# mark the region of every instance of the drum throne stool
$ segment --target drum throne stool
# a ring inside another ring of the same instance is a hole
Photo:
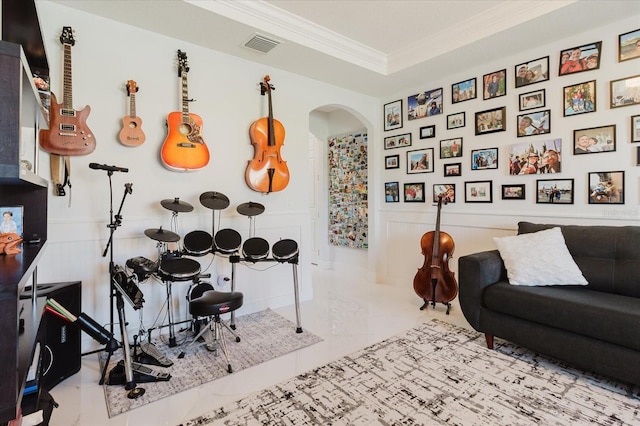
[[[191,346],[197,343],[200,338],[208,331],[210,331],[214,340],[199,344],[213,345],[216,357],[219,355],[219,349],[221,349],[225,357],[227,364],[227,372],[232,373],[233,371],[230,358],[225,339],[224,330],[225,328],[235,336],[235,341],[240,343],[240,337],[235,334],[219,317],[223,314],[233,312],[241,307],[243,303],[243,293],[239,292],[222,292],[214,290],[207,290],[199,297],[192,299],[189,304],[189,312],[195,317],[208,317],[209,321],[207,326],[203,327],[200,331],[187,346],[184,351],[179,354],[178,358],[183,358]]]

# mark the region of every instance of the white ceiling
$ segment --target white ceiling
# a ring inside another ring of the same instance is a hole
[[[593,28],[640,12],[640,0],[554,0],[298,0],[50,0],[57,3],[270,66],[300,74],[369,95],[383,97],[423,85],[430,79],[464,69],[470,62],[495,60],[536,44],[541,45],[573,35],[582,28]],[[243,46],[255,33],[281,43],[267,53],[256,52]]]

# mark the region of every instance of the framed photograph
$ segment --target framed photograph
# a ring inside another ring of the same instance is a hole
[[[522,114],[517,116],[517,137],[522,137],[550,133],[550,110],[542,110],[544,111],[533,112]]]
[[[509,175],[516,175],[541,174],[561,173],[561,151],[562,143],[561,139],[552,139],[533,142],[520,143],[509,145]]]
[[[398,100],[391,102],[384,105],[384,114],[385,120],[384,127],[384,131],[388,131],[401,128],[403,127],[402,104],[402,100]]]
[[[451,163],[449,164],[444,164],[444,170],[443,172],[444,176],[461,176],[461,170],[462,166],[461,163]]]
[[[640,115],[634,115],[636,116],[631,116],[631,136],[630,140],[633,144],[634,143],[640,142]]]
[[[475,113],[475,134],[480,135],[502,131],[506,131],[506,107],[502,107]]]
[[[515,184],[517,185],[509,184],[503,184],[502,187],[502,200],[525,200],[525,184]]]
[[[433,184],[433,202],[438,203],[440,196],[443,196],[442,200],[444,204],[451,203],[455,203],[455,184]]]
[[[407,151],[407,174],[426,173],[430,173],[434,171],[434,148],[426,148],[423,149]]]
[[[473,170],[498,169],[498,148],[489,148],[487,149],[479,149],[471,151],[471,169]]]
[[[607,172],[592,172],[588,173],[589,191],[588,200],[589,198],[589,204],[624,204],[624,171],[609,171]]]
[[[546,99],[545,93],[545,89],[541,89],[539,90],[530,92],[519,95],[519,107],[520,111],[522,111],[539,108],[545,107]]]
[[[425,202],[424,191],[425,187],[425,183],[404,183],[404,202]]]
[[[399,202],[400,198],[399,197],[399,183],[397,182],[386,182],[385,185],[385,202]]]
[[[613,108],[636,105],[640,104],[640,75],[636,75],[631,77],[627,77],[622,79],[614,80],[610,82],[610,92],[611,94],[610,107]]]
[[[640,29],[632,31],[619,35],[618,40],[618,61],[620,62],[640,58]]]
[[[609,126],[604,126],[574,130],[573,133],[573,139],[574,145],[573,154],[588,154],[616,151],[616,125],[607,125]]]
[[[440,159],[446,159],[451,158],[462,157],[462,146],[463,138],[461,137],[459,138],[449,139],[440,141]]]
[[[537,59],[516,65],[515,68],[515,87],[517,88],[549,80],[549,56],[548,56]]]
[[[391,155],[385,157],[385,169],[394,169],[399,168],[399,155]]]
[[[15,233],[23,237],[23,224],[24,220],[23,211],[23,206],[1,206],[0,211],[2,215],[2,220],[0,223],[0,233]]]
[[[425,126],[420,128],[420,139],[423,139],[434,138],[436,134],[435,125],[431,125],[429,126]]]
[[[413,120],[436,115],[442,114],[443,106],[443,88],[439,88],[433,90],[427,91],[410,96],[407,100],[408,106],[408,120]]]
[[[636,162],[636,166],[640,166],[640,147],[637,147],[636,152],[637,157]]]
[[[470,182],[465,182],[465,203],[492,203],[492,181],[472,181]]]
[[[483,99],[485,100],[506,95],[506,69],[483,75]]]
[[[579,114],[595,112],[596,110],[596,80],[590,81],[563,87],[563,97],[564,109],[563,113],[565,117]]]
[[[411,146],[412,142],[411,141],[411,133],[404,134],[386,137],[384,139],[384,149],[390,149],[406,147]]]
[[[452,114],[447,116],[447,128],[448,130],[453,129],[460,128],[465,126],[465,112],[459,112],[461,113]]]
[[[551,204],[574,204],[574,179],[541,179],[536,181],[536,203]]]
[[[477,98],[476,89],[477,78],[473,78],[458,83],[452,84],[452,104],[454,104],[465,101]]]
[[[602,41],[592,43],[563,50],[560,52],[559,69],[559,76],[594,70],[599,69],[600,63],[600,56]]]

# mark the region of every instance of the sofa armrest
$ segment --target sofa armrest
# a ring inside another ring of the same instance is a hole
[[[459,289],[459,300],[461,308],[465,317],[472,327],[480,332],[480,312],[482,305],[482,293],[485,288],[500,281],[507,279],[506,270],[503,262],[498,250],[494,250],[471,254],[459,258],[458,263]]]

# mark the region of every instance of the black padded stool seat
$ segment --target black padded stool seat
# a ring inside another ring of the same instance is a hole
[[[189,305],[190,313],[194,316],[214,316],[223,314],[234,311],[242,306],[243,302],[243,293],[239,292],[222,292],[213,290],[209,290],[204,292],[201,296],[191,301]]]

